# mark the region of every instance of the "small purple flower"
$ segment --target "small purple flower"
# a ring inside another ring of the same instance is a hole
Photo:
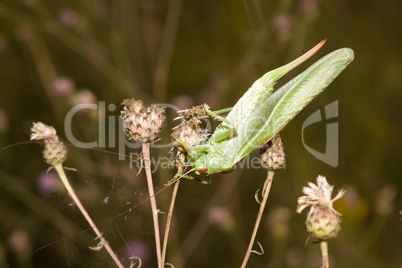
[[[47,198],[54,194],[60,187],[61,189],[61,183],[59,178],[57,174],[53,172],[43,172],[38,176],[37,180],[37,184],[40,191],[43,197]]]
[[[77,14],[74,10],[68,8],[64,8],[59,12],[58,17],[59,22],[64,26],[68,27],[72,27],[77,25],[79,18]]]
[[[9,234],[8,241],[9,247],[14,251],[20,254],[27,255],[29,255],[32,251],[31,242],[28,234],[25,230],[21,229],[15,229]]]
[[[292,27],[293,25],[293,21],[291,16],[287,14],[279,14],[279,15],[275,17],[274,21],[275,29],[279,37],[283,40],[288,40],[291,34]]]
[[[70,94],[75,91],[75,85],[73,81],[69,78],[65,77],[59,77],[53,81],[52,88],[53,94],[58,97],[62,97]]]
[[[230,219],[230,213],[226,208],[218,206],[214,206],[209,212],[209,219],[212,224],[219,225],[223,225],[227,223]]]
[[[128,247],[125,247],[122,254],[124,258],[128,259],[131,257],[137,257],[141,259],[142,263],[145,263],[150,259],[151,255],[151,249],[149,245],[145,242],[141,240],[134,240],[130,242],[129,242],[127,246]]]

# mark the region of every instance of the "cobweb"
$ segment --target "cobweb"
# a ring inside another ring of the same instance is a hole
[[[96,148],[84,149],[66,142],[68,150],[68,158],[64,164],[66,174],[81,201],[109,244],[122,261],[125,267],[129,267],[131,257],[140,258],[144,267],[156,267],[155,242],[151,208],[144,169],[140,160],[141,154],[141,148],[125,148],[122,153],[116,145],[112,148]],[[115,267],[113,261],[104,248],[98,250],[90,249],[97,246],[99,242],[95,234],[64,189],[55,171],[46,172],[47,166],[43,163],[37,179],[37,185],[39,193],[47,204],[54,208],[54,217],[50,228],[57,229],[48,233],[42,230],[35,254],[40,259],[42,254],[49,256],[49,264],[53,257],[64,258],[67,267]],[[152,165],[155,192],[160,191],[175,173],[174,152],[169,152],[170,148],[155,145],[151,150],[151,158],[155,161]],[[170,198],[170,194],[162,193],[156,196],[158,205],[162,203],[160,211],[167,211],[168,199],[165,203],[165,198]],[[83,131],[90,126],[84,124],[79,130]],[[160,214],[163,219],[167,216]]]
[[[143,267],[157,267],[153,221],[146,180],[145,171],[141,170],[141,147],[120,149],[117,137],[113,146],[85,148],[72,144],[63,128],[55,126],[60,137],[67,146],[68,158],[63,164],[66,174],[76,193],[108,243],[115,252],[125,267],[129,267],[132,257],[141,259]],[[104,248],[93,250],[99,243],[95,234],[67,193],[54,170],[47,172],[48,166],[41,157],[42,144],[34,143],[13,147],[11,152],[17,156],[23,156],[26,169],[19,170],[20,177],[32,177],[30,200],[36,200],[30,204],[26,202],[28,218],[34,218],[35,233],[32,239],[32,254],[39,267],[52,267],[62,264],[66,267],[115,267],[112,259]],[[248,162],[238,164],[240,170],[229,174],[214,176],[212,185],[204,185],[194,181],[186,181],[181,183],[169,240],[167,261],[177,265],[181,263],[191,263],[192,267],[202,267],[213,260],[218,265],[232,261],[230,254],[216,262],[216,256],[220,256],[219,250],[224,244],[228,251],[240,242],[226,244],[226,239],[216,240],[215,236],[219,236],[220,231],[232,233],[235,238],[238,232],[231,215],[234,210],[255,214],[249,209],[251,201],[252,207],[256,206],[254,199],[239,197],[235,189],[242,189],[246,196],[253,196],[261,181],[249,179],[254,168],[245,166]],[[155,196],[158,206],[161,237],[163,237],[168,209],[173,186],[163,190],[168,181],[172,179],[176,172],[176,151],[171,151],[170,134],[173,125],[178,124],[172,120],[178,114],[170,114],[167,119],[160,140],[151,146],[152,170],[155,192],[162,191]],[[83,115],[79,122],[73,122],[72,132],[79,141],[93,141],[98,139],[98,121],[90,122]],[[243,169],[247,169],[247,179],[239,180]],[[105,139],[110,145],[110,129]],[[209,232],[217,232],[214,237],[205,236]],[[26,179],[21,179],[18,183],[27,184]],[[118,133],[118,127],[116,123],[114,132]],[[240,219],[249,216],[239,215]],[[238,181],[242,181],[243,185],[238,185]]]

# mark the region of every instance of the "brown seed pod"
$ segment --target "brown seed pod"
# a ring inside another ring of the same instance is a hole
[[[178,118],[181,118],[185,120],[189,120],[195,118],[199,118],[208,117],[207,109],[209,109],[209,106],[205,104],[202,105],[194,106],[192,108],[179,111],[179,113],[183,114]]]
[[[146,108],[143,106],[143,102],[140,100],[136,100],[134,98],[123,100],[122,104],[124,105],[123,111],[121,111],[121,117],[124,123],[124,129],[126,136],[129,141],[145,143],[155,140],[159,135],[162,129],[162,126],[165,119],[165,114],[164,116],[165,108],[163,107],[153,106]]]
[[[205,143],[207,138],[207,133],[200,128],[201,121],[197,119],[192,118],[192,119],[183,121],[177,126],[173,128],[173,132],[171,136],[173,140],[173,143],[177,150],[181,152],[188,152],[189,149]]]
[[[285,154],[283,149],[283,145],[279,134],[276,134],[276,135],[272,137],[270,141],[264,146],[261,148],[260,153],[260,157],[262,166],[267,169],[271,171],[275,171],[276,170],[284,167],[285,165]]]

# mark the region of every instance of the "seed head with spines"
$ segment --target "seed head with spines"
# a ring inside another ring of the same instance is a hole
[[[317,185],[309,182],[309,187],[303,187],[303,192],[305,195],[298,198],[298,202],[297,213],[301,213],[304,208],[311,206],[310,210],[307,216],[306,223],[307,230],[312,237],[320,241],[324,241],[336,237],[341,228],[340,225],[341,220],[340,217],[342,215],[333,208],[333,202],[341,198],[345,192],[344,190],[339,191],[335,198],[331,199],[333,188],[333,186],[329,185],[325,177],[321,175],[317,177]]]
[[[211,108],[208,105],[204,104],[202,105],[194,106],[191,108],[179,111],[178,111],[181,115],[179,118],[189,121],[192,119],[199,119],[204,118],[209,116],[207,112],[207,109]]]
[[[177,126],[173,128],[173,132],[171,136],[173,140],[173,143],[179,152],[187,153],[189,148],[193,148],[206,142],[208,134],[200,128],[201,121],[197,119],[193,118],[188,120],[184,120]]]
[[[261,148],[260,153],[260,157],[262,166],[266,169],[270,171],[274,171],[285,167],[285,155],[282,142],[279,133],[275,135],[274,135],[269,142],[268,142]]]
[[[136,100],[134,98],[123,100],[122,104],[124,105],[123,111],[121,111],[121,117],[124,123],[124,129],[126,136],[129,141],[138,142],[144,143],[156,140],[162,130],[162,126],[165,119],[165,108],[153,105],[153,106],[145,108],[141,100]]]
[[[45,144],[45,148],[42,153],[45,160],[49,165],[54,166],[58,164],[62,164],[67,158],[67,151],[65,145],[61,142],[56,134],[56,130],[52,127],[44,124],[40,122],[34,123],[31,129],[31,135],[30,140],[44,140]]]

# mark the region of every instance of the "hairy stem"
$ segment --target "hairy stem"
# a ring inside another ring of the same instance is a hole
[[[144,143],[143,146],[143,151],[147,181],[150,198],[154,227],[155,236],[156,250],[158,263],[158,267],[164,267],[162,266],[161,265],[161,252],[160,233],[159,229],[158,212],[155,196],[152,178],[152,175],[150,163],[150,144],[148,143]]]
[[[100,240],[101,245],[103,245],[116,264],[119,268],[123,268],[124,267],[111,248],[108,243],[103,237],[102,234],[97,227],[80,201],[68,180],[61,164],[59,164],[55,166],[54,167],[58,174],[61,180],[68,192],[71,197],[85,218],[97,236]]]
[[[242,268],[246,267],[250,254],[252,251],[252,249],[258,229],[265,207],[269,194],[272,183],[273,177],[275,173],[274,171],[268,171],[267,178],[265,184],[265,186],[263,192],[263,199],[261,202],[260,207],[255,224],[251,238],[249,244],[245,257],[241,266],[241,268]]]

